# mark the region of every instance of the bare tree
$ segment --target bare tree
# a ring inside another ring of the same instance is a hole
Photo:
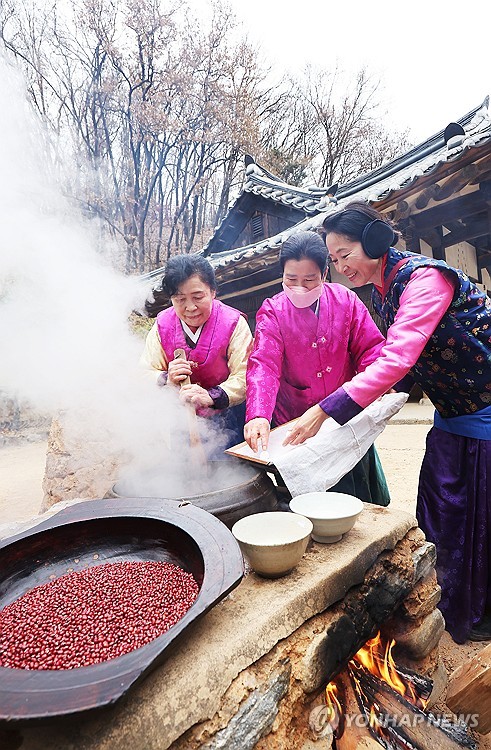
[[[3,44],[24,64],[34,104],[58,136],[63,135],[65,158],[69,143],[77,166],[70,190],[85,200],[87,213],[99,217],[126,243],[126,270],[142,270],[160,260],[163,234],[167,226],[166,247],[191,251],[196,234],[211,214],[203,204],[204,196],[214,192],[205,189],[224,170],[230,185],[241,151],[247,144],[255,114],[249,105],[249,89],[258,85],[253,54],[245,42],[231,47],[227,41],[234,23],[231,12],[217,6],[208,30],[188,21],[170,5],[164,13],[158,0],[127,0],[125,7],[111,0],[80,0],[70,18],[55,5],[25,5],[25,1],[19,6],[5,7],[1,27]]]
[[[273,171],[280,165],[284,175],[293,170],[304,181],[309,179],[319,185],[327,186],[336,182],[343,184],[363,173],[379,166],[394,154],[409,145],[407,133],[399,133],[387,130],[383,124],[383,113],[379,92],[379,82],[371,77],[365,68],[361,69],[354,78],[346,78],[336,69],[331,72],[307,67],[301,77],[291,81],[286,97],[290,102],[290,108],[285,106],[285,94],[278,106],[266,120],[263,142],[267,159]]]
[[[404,135],[387,132],[380,117],[378,84],[363,70],[347,84],[338,72],[306,70],[304,76],[268,84],[256,50],[241,33],[226,0],[212,0],[210,20],[195,19],[179,0],[75,0],[72,4],[59,0],[0,0],[0,40],[23,68],[31,102],[47,126],[45,147],[51,156],[52,169],[61,171],[69,161],[75,166],[65,177],[66,192],[111,235],[118,239],[127,273],[150,271],[173,253],[194,251],[225,214],[231,196],[243,179],[243,155],[248,152],[285,181],[295,184],[344,182],[378,165],[404,143]]]

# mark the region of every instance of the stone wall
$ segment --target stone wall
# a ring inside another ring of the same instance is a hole
[[[44,498],[41,510],[44,511],[57,503],[74,499],[92,499],[105,497],[117,479],[120,468],[125,462],[124,457],[110,451],[105,440],[86,440],[75,445],[67,445],[67,433],[60,419],[53,419],[49,431],[45,475],[43,481]]]

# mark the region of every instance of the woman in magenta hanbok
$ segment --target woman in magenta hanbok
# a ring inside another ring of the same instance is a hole
[[[223,458],[223,450],[241,440],[245,413],[245,378],[247,358],[252,344],[252,335],[245,317],[237,310],[215,299],[217,286],[213,266],[200,255],[176,255],[167,262],[162,285],[170,298],[172,306],[160,312],[147,336],[141,364],[155,373],[156,383],[161,386],[180,387],[180,399],[192,404],[200,417],[213,420],[217,427],[215,442],[217,446],[212,457]],[[184,349],[187,359],[174,359],[175,349]],[[189,375],[191,383],[182,386]],[[217,440],[220,431],[223,439]]]
[[[317,403],[376,360],[385,341],[364,305],[354,292],[339,284],[324,283],[327,269],[327,250],[320,236],[316,232],[304,231],[290,236],[282,246],[279,259],[283,272],[283,291],[263,303],[257,314],[254,344],[247,366],[246,421],[244,436],[251,448],[257,452],[260,438],[263,451],[267,447],[270,425],[277,426],[301,416],[308,408]],[[386,505],[390,502],[387,485],[373,445],[363,459],[332,490],[354,495],[365,501]]]

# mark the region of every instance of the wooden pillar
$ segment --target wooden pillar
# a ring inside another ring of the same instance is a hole
[[[433,257],[438,260],[446,261],[445,249],[443,243],[443,231],[441,226],[437,227],[429,233],[429,237],[428,242],[432,247]]]

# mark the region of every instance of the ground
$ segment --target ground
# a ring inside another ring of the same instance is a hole
[[[414,513],[419,470],[423,456],[426,435],[431,425],[432,407],[427,403],[408,403],[393,420],[375,442],[385,471],[391,495],[391,506]],[[42,486],[46,453],[46,441],[37,429],[32,435],[23,433],[19,440],[11,439],[0,446],[0,533],[2,525],[26,521],[38,514],[43,495]],[[458,666],[473,657],[487,644],[467,643],[461,646],[454,643],[448,633],[444,633],[440,647],[444,664],[449,675]],[[480,750],[491,750],[491,735],[476,735]],[[437,708],[446,713],[445,705],[442,701]]]

